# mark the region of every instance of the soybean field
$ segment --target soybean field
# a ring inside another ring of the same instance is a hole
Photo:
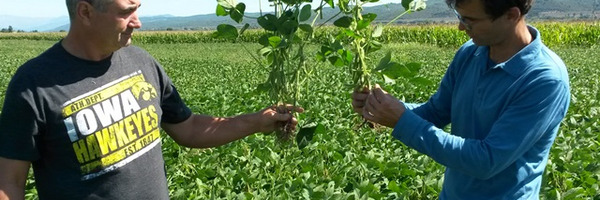
[[[428,157],[409,148],[391,136],[391,129],[377,126],[371,127],[362,125],[362,119],[352,112],[350,78],[345,69],[316,61],[315,56],[308,56],[306,78],[301,82],[299,103],[307,111],[297,115],[300,127],[315,124],[321,124],[308,144],[301,149],[295,141],[284,143],[277,141],[274,135],[259,133],[217,148],[205,149],[192,149],[179,146],[162,132],[163,150],[171,199],[437,199],[443,180],[444,168]],[[587,22],[533,24],[542,32],[543,41],[563,59],[567,65],[571,82],[571,105],[551,151],[540,194],[540,199],[600,199],[600,82],[600,24]],[[257,86],[268,78],[268,68],[252,58],[259,46],[256,41],[261,32],[251,31],[235,43],[212,38],[210,32],[136,32],[133,44],[144,48],[162,64],[189,107],[196,113],[226,117],[259,110],[269,105],[268,96],[257,91]],[[468,39],[465,34],[448,25],[428,25],[424,26],[400,26],[385,30],[383,51],[376,52],[368,64],[375,65],[386,52],[391,52],[392,60],[399,63],[417,62],[423,64],[418,76],[429,79],[434,84],[411,84],[401,78],[391,81],[382,79],[377,82],[391,94],[406,102],[424,102],[432,95],[459,46]],[[64,37],[64,33],[15,33],[0,35],[0,102],[4,101],[6,87],[17,68],[28,60],[38,55]],[[37,199],[32,172],[26,185],[26,199]],[[328,39],[315,34],[315,45],[308,45],[308,55],[315,55],[319,48],[318,41]]]

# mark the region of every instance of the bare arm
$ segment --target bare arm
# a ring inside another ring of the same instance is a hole
[[[255,113],[240,115],[228,118],[222,118],[203,115],[193,115],[189,118],[181,123],[175,124],[162,123],[161,126],[178,144],[189,147],[200,148],[206,148],[220,146],[245,137],[254,133],[261,132],[269,133],[275,130],[279,127],[280,122],[287,122],[289,119],[294,127],[298,123],[290,113],[280,114],[272,108],[268,108]],[[302,108],[296,108],[296,112],[303,112]]]
[[[0,157],[0,200],[17,199],[24,199],[24,190],[28,172],[30,166],[30,162],[26,161],[8,159],[6,158]]]

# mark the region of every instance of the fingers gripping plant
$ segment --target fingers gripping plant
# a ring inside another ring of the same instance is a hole
[[[416,63],[402,64],[391,62],[391,52],[382,58],[376,67],[372,67],[367,64],[369,58],[369,54],[377,51],[382,48],[382,44],[377,40],[382,34],[385,27],[391,24],[402,16],[409,13],[419,11],[425,9],[426,5],[425,0],[402,0],[402,5],[406,10],[389,22],[384,26],[381,25],[375,26],[370,25],[376,20],[377,15],[373,13],[363,14],[363,5],[370,3],[377,2],[380,0],[338,0],[339,13],[344,15],[333,22],[335,26],[341,28],[338,34],[332,38],[329,44],[323,45],[317,55],[317,59],[321,61],[327,61],[336,66],[347,67],[352,79],[352,86],[356,92],[372,85],[373,74],[377,74],[382,76],[386,82],[393,82],[396,78],[401,77],[409,78],[412,81],[424,81],[416,77],[417,72],[420,68],[420,64]],[[334,7],[334,3],[329,5]]]
[[[246,7],[244,3],[237,3],[236,0],[217,0],[217,15],[222,16],[229,16],[238,23],[242,22],[244,18],[251,18],[256,19],[258,23],[266,32],[258,41],[262,48],[257,52],[267,60],[263,61],[255,58],[257,64],[266,63],[270,70],[267,81],[256,88],[260,91],[265,92],[269,95],[272,105],[276,105],[277,111],[281,113],[293,113],[293,110],[289,110],[285,105],[297,105],[300,94],[300,88],[302,73],[306,73],[306,59],[304,52],[306,41],[312,36],[314,20],[312,24],[304,23],[309,20],[312,14],[311,5],[305,3],[313,0],[269,0],[275,12],[263,14],[256,18],[245,16],[244,12]],[[217,27],[216,36],[224,38],[236,39],[250,26],[246,24],[238,31],[235,26],[227,24],[222,24]],[[285,141],[291,139],[295,131],[295,126],[289,121],[286,123],[281,124],[281,129],[276,133],[279,139]],[[306,32],[304,40],[299,34],[299,30]]]

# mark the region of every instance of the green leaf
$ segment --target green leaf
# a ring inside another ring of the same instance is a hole
[[[332,65],[336,66],[337,67],[345,66],[344,65],[344,60],[342,59],[338,56],[332,56],[328,58],[328,59]]]
[[[328,56],[332,54],[333,53],[333,49],[327,46],[321,46],[321,52],[324,56]]]
[[[390,190],[399,194],[402,192],[400,188],[395,181],[391,180],[393,181],[390,181],[388,185],[388,189],[390,189]]]
[[[324,125],[318,124],[312,124],[301,128],[300,130],[296,136],[296,141],[299,149],[301,149],[305,147],[311,142],[313,138],[315,133],[324,133],[325,129]]]
[[[260,44],[264,46],[262,47],[265,47],[270,46],[269,39],[269,37],[273,36],[270,34],[265,34],[261,36],[258,41],[259,43]]]
[[[278,36],[272,36],[268,38],[270,46],[274,48],[276,48],[280,46],[282,42],[282,38]]]
[[[227,24],[221,24],[217,26],[217,35],[215,35],[219,38],[231,39],[235,39],[238,37],[238,33],[237,28],[231,25]]]
[[[409,4],[409,8],[412,12],[424,10],[426,7],[426,0],[414,0]]]
[[[389,77],[389,78],[396,79],[407,74],[410,74],[410,70],[405,66],[398,63],[392,62],[393,63],[389,63],[381,72],[383,74]]]
[[[358,21],[357,26],[357,30],[361,30],[368,27],[371,23],[373,21],[376,19],[377,15],[373,13],[369,13],[362,16],[363,18],[362,20]]]
[[[244,14],[246,7],[244,3],[240,3],[236,5],[235,9],[233,9],[230,13],[230,15],[231,19],[232,19],[238,23],[241,23],[243,19],[244,15]]]
[[[352,63],[353,59],[353,56],[351,52],[349,51],[344,51],[342,55],[341,54],[342,58],[345,58],[344,62],[346,63],[344,64],[348,64]]]
[[[377,14],[373,13],[369,13],[362,15],[363,19],[370,21],[374,21],[377,17]]]
[[[312,26],[308,24],[301,24],[300,23],[299,28],[302,30],[310,34],[314,33],[312,32],[314,31]]]
[[[260,93],[264,92],[268,92],[272,86],[271,87],[270,83],[261,83],[263,84],[259,84],[256,89],[256,91]]]
[[[289,35],[295,32],[298,28],[298,22],[295,20],[288,20],[281,24],[281,25],[278,30],[279,30],[279,32],[285,35]]]
[[[402,1],[401,3],[405,10],[409,10],[410,8],[410,4],[415,0],[402,0]]]
[[[413,84],[416,84],[424,86],[429,86],[434,84],[434,82],[426,78],[422,77],[416,77],[412,79],[409,82]]]
[[[219,16],[227,16],[229,13],[224,7],[219,4],[218,3],[216,10],[216,15]]]
[[[333,0],[325,0],[325,1],[331,8],[335,8],[335,5]]]
[[[276,31],[277,29],[277,18],[275,15],[271,14],[267,14],[262,16],[257,19],[258,24],[264,29],[268,31]]]
[[[235,0],[217,0],[218,5],[220,5],[226,9],[233,9],[236,4],[237,6],[237,1]]]
[[[380,71],[386,68],[390,62],[391,60],[391,52],[387,51],[389,52],[382,58],[377,66],[374,70],[376,71]]]
[[[373,32],[372,36],[375,38],[377,38],[381,36],[383,32],[383,26],[379,25],[378,25]]]
[[[351,24],[353,22],[353,18],[352,18],[348,16],[345,16],[341,17],[334,22],[334,25],[338,27],[344,28],[348,28]]]
[[[299,19],[300,22],[306,21],[306,20],[310,19],[312,12],[311,4],[306,4],[308,5],[303,6],[300,12]]]
[[[416,74],[416,73],[420,71],[422,67],[422,64],[420,63],[415,62],[411,62],[411,63],[406,64],[406,66],[411,72]]]

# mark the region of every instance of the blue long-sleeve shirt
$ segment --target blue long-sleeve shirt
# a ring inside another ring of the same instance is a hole
[[[430,157],[446,167],[443,187],[439,197],[445,199],[538,199],[543,172],[547,163],[548,155],[557,133],[560,123],[565,116],[568,108],[570,95],[568,76],[565,65],[560,58],[543,44],[539,32],[529,25],[529,30],[534,38],[532,42],[506,62],[495,64],[489,60],[489,48],[485,46],[477,46],[470,40],[459,49],[442,80],[438,91],[424,104],[406,104],[407,109],[395,126],[392,135],[405,144]],[[451,133],[445,132],[442,128],[451,123]]]

